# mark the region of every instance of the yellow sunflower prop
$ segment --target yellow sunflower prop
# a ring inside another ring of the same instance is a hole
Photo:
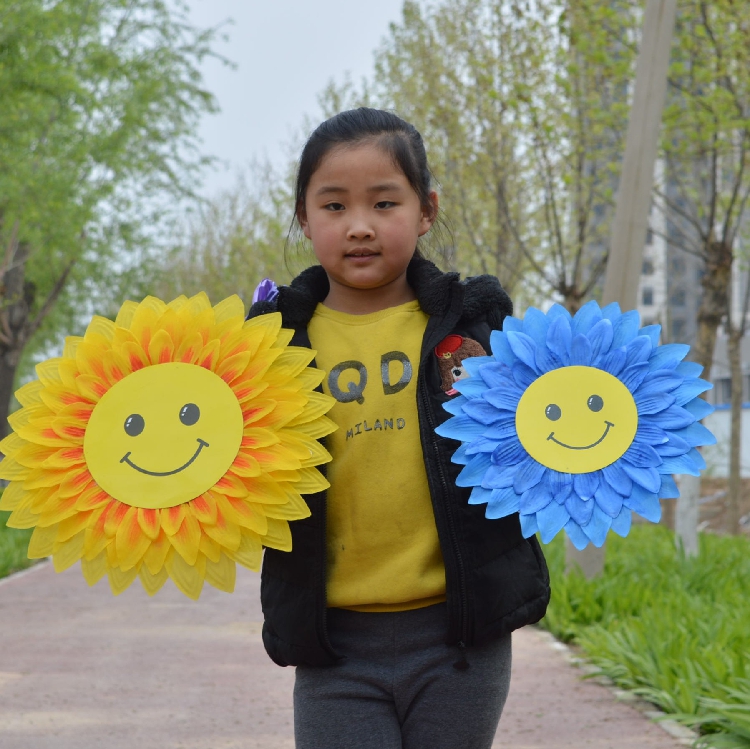
[[[181,297],[168,304],[150,297],[139,304],[126,301],[114,322],[95,316],[83,337],[67,338],[62,357],[37,365],[38,380],[23,386],[16,394],[22,408],[8,419],[14,431],[0,443],[0,476],[10,481],[0,501],[0,509],[13,511],[7,525],[18,528],[35,528],[29,546],[29,558],[51,556],[58,573],[80,560],[84,576],[91,586],[107,573],[113,593],[121,593],[138,576],[147,592],[153,595],[170,576],[182,593],[197,599],[205,582],[230,593],[234,587],[236,563],[258,570],[263,546],[284,550],[292,548],[288,522],[311,514],[300,494],[318,492],[329,485],[315,467],[331,459],[318,440],[336,427],[325,415],[333,400],[315,390],[324,372],[308,367],[315,352],[287,345],[293,332],[281,328],[280,314],[264,315],[245,323],[243,304],[235,295],[212,308],[204,293],[189,299]]]

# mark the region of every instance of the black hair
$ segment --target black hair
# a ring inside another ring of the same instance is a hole
[[[392,159],[395,166],[401,170],[420,201],[422,209],[432,215],[435,209],[430,196],[432,189],[432,178],[422,137],[416,128],[392,112],[365,107],[341,112],[323,122],[312,132],[303,149],[300,159],[295,186],[295,199],[293,227],[300,212],[304,211],[306,192],[312,177],[325,156],[335,147],[343,145],[355,146],[362,143],[373,142],[386,151]],[[416,253],[421,256],[421,252],[417,248]]]

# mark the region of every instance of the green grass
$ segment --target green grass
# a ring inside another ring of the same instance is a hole
[[[27,558],[27,549],[32,530],[19,530],[6,527],[6,522],[10,512],[0,512],[0,578],[27,567],[36,562]]]
[[[605,572],[600,578],[587,582],[580,574],[564,575],[564,547],[561,539],[545,548],[552,573],[552,603],[542,625],[561,639],[579,644],[589,661],[621,687],[632,690],[687,723],[700,725],[702,730],[723,732],[706,740],[722,739],[716,746],[750,749],[749,715],[746,706],[750,704],[750,544],[746,539],[703,535],[698,557],[688,558],[675,550],[673,535],[662,526],[635,526],[627,539],[608,539]]]

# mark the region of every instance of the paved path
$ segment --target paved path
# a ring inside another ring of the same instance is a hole
[[[104,582],[89,590],[77,567],[57,576],[47,563],[0,583],[0,748],[10,749],[292,749],[293,743],[291,696],[294,670],[275,667],[264,653],[260,637],[261,615],[258,599],[259,576],[242,570],[235,595],[222,594],[208,587],[198,603],[190,601],[171,587],[150,600],[137,584],[115,599]],[[580,674],[541,632],[528,628],[514,635],[514,671],[511,693],[494,746],[518,749],[677,749],[680,744],[628,704],[617,702],[608,688],[580,679]]]

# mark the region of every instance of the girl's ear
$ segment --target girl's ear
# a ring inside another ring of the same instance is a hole
[[[297,210],[296,217],[298,222],[302,230],[304,235],[307,239],[311,239],[308,220],[307,219],[306,211],[303,206]]]
[[[437,218],[439,209],[439,199],[436,191],[431,191],[428,197],[430,206],[423,206],[420,221],[418,236],[422,236],[427,233]]]

